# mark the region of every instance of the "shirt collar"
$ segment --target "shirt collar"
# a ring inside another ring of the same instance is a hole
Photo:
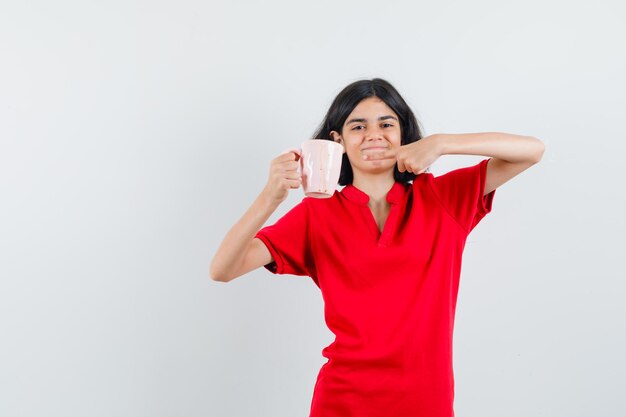
[[[343,188],[341,192],[345,197],[354,202],[358,204],[366,205],[369,201],[369,196],[364,192],[353,185],[349,184]],[[405,193],[405,187],[403,183],[396,181],[388,192],[386,198],[387,201],[392,204],[396,204],[400,202]]]

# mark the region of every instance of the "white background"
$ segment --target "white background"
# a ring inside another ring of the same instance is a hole
[[[356,79],[382,77],[390,81],[410,104],[427,134],[499,131],[539,137],[546,145],[544,160],[497,190],[492,211],[471,234],[465,253],[455,328],[456,415],[460,416],[614,416],[624,410],[626,318],[624,272],[624,171],[626,90],[625,13],[620,1],[392,1],[242,2],[210,1],[2,1],[0,14],[0,416],[307,416],[322,351],[334,338],[325,326],[320,291],[308,277],[274,276],[262,268],[226,284],[209,280],[208,265],[223,237],[264,188],[271,158],[311,137],[338,91]],[[432,168],[435,175],[479,161],[482,157],[442,156]],[[269,220],[270,225],[304,196],[295,189]]]

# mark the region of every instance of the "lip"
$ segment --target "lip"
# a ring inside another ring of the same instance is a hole
[[[373,147],[365,148],[362,150],[377,149],[388,149],[388,147],[378,146],[377,147]]]

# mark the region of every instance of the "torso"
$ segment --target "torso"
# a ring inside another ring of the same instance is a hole
[[[311,406],[310,417],[338,417],[348,415],[391,415],[441,417],[452,417],[454,380],[451,365],[452,328],[456,287],[457,258],[461,253],[462,229],[441,206],[425,177],[419,177],[418,185],[410,187],[394,186],[385,201],[366,201],[367,196],[355,188],[347,188],[333,200],[310,200],[313,219],[329,218],[328,222],[318,222],[308,235],[313,247],[310,257],[316,267],[313,271],[324,298],[326,319],[337,338],[321,352],[329,361],[320,369]]]

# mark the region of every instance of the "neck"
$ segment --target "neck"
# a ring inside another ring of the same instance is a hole
[[[386,196],[394,184],[395,182],[393,175],[389,176],[373,175],[355,175],[351,184],[368,195],[370,199],[369,204],[374,204],[386,201]]]

